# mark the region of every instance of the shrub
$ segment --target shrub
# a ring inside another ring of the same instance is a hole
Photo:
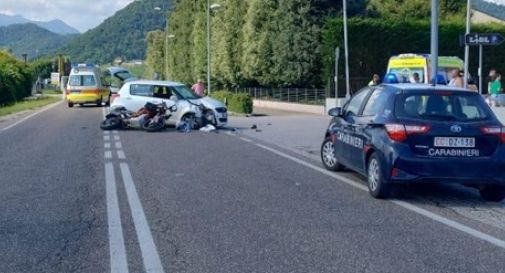
[[[14,103],[19,100],[30,95],[33,81],[33,73],[30,67],[20,61],[5,51],[0,51],[0,106],[2,106]]]
[[[212,92],[211,97],[224,102],[226,99],[228,110],[237,113],[244,113],[248,114],[253,112],[253,100],[249,94],[241,93],[233,93],[229,91],[215,91],[217,92]]]

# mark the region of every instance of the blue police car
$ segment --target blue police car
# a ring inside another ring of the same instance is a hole
[[[391,187],[398,183],[456,183],[477,188],[485,201],[502,201],[505,197],[505,128],[479,94],[461,89],[444,86],[436,86],[413,84],[384,84],[365,88],[356,93],[342,108],[334,108],[329,111],[329,115],[333,116],[321,147],[322,162],[327,169],[337,171],[348,168],[366,176],[369,192],[374,198],[386,198],[390,192]]]

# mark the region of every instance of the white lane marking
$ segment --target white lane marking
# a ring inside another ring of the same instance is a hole
[[[103,119],[104,117],[104,120],[106,116],[106,112],[105,108],[102,108]]]
[[[105,151],[104,156],[106,159],[111,159],[112,157],[112,152],[110,151]]]
[[[106,163],[105,166],[106,191],[108,223],[108,228],[110,260],[111,273],[128,273],[128,266],[125,245],[118,200],[114,170],[112,163]]]
[[[120,142],[115,142],[115,145],[116,149],[122,149],[122,143]]]
[[[505,249],[505,241],[482,232],[434,213],[403,201],[395,200],[391,200],[389,201],[403,208],[421,215],[462,232],[484,241]],[[254,144],[263,149],[267,150],[280,156],[312,169],[328,176],[335,178],[344,183],[364,191],[368,191],[367,186],[343,176],[337,174],[294,157],[277,150],[261,144]]]
[[[111,147],[111,143],[110,142],[106,142],[105,144],[104,142],[104,148],[106,149],[110,149]]]
[[[119,135],[114,135],[114,140],[119,141],[120,139]]]
[[[140,247],[146,272],[153,273],[163,273],[164,270],[155,244],[141,203],[127,163],[120,163],[120,168],[124,183],[128,201],[133,219],[134,224]]]
[[[104,141],[110,141],[110,136],[109,135],[105,135],[104,137]]]
[[[103,131],[104,135],[110,135],[110,131]]]
[[[117,153],[119,159],[126,159],[124,151],[120,150],[118,150]]]
[[[114,129],[113,134],[117,135],[119,133],[117,132],[119,131],[115,130]]]
[[[50,105],[36,112],[31,114],[16,122],[12,124],[1,129],[2,131],[6,131],[12,128],[29,119],[39,114],[55,107],[63,102],[64,101],[60,101],[56,103],[55,103],[52,105]]]
[[[244,137],[240,137],[240,139],[249,143],[250,143],[254,142],[250,139]]]
[[[226,131],[226,134],[231,136],[235,136],[237,135],[233,133],[228,131],[227,133]]]

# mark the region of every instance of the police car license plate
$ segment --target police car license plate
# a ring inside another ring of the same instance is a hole
[[[434,146],[437,147],[442,147],[461,148],[475,148],[475,138],[471,137],[435,137],[434,142]]]

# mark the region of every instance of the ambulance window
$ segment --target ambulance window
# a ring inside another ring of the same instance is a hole
[[[363,112],[363,116],[373,116],[377,115],[382,112],[382,110],[389,97],[386,92],[385,92],[381,89],[376,89],[372,94],[368,100]]]

